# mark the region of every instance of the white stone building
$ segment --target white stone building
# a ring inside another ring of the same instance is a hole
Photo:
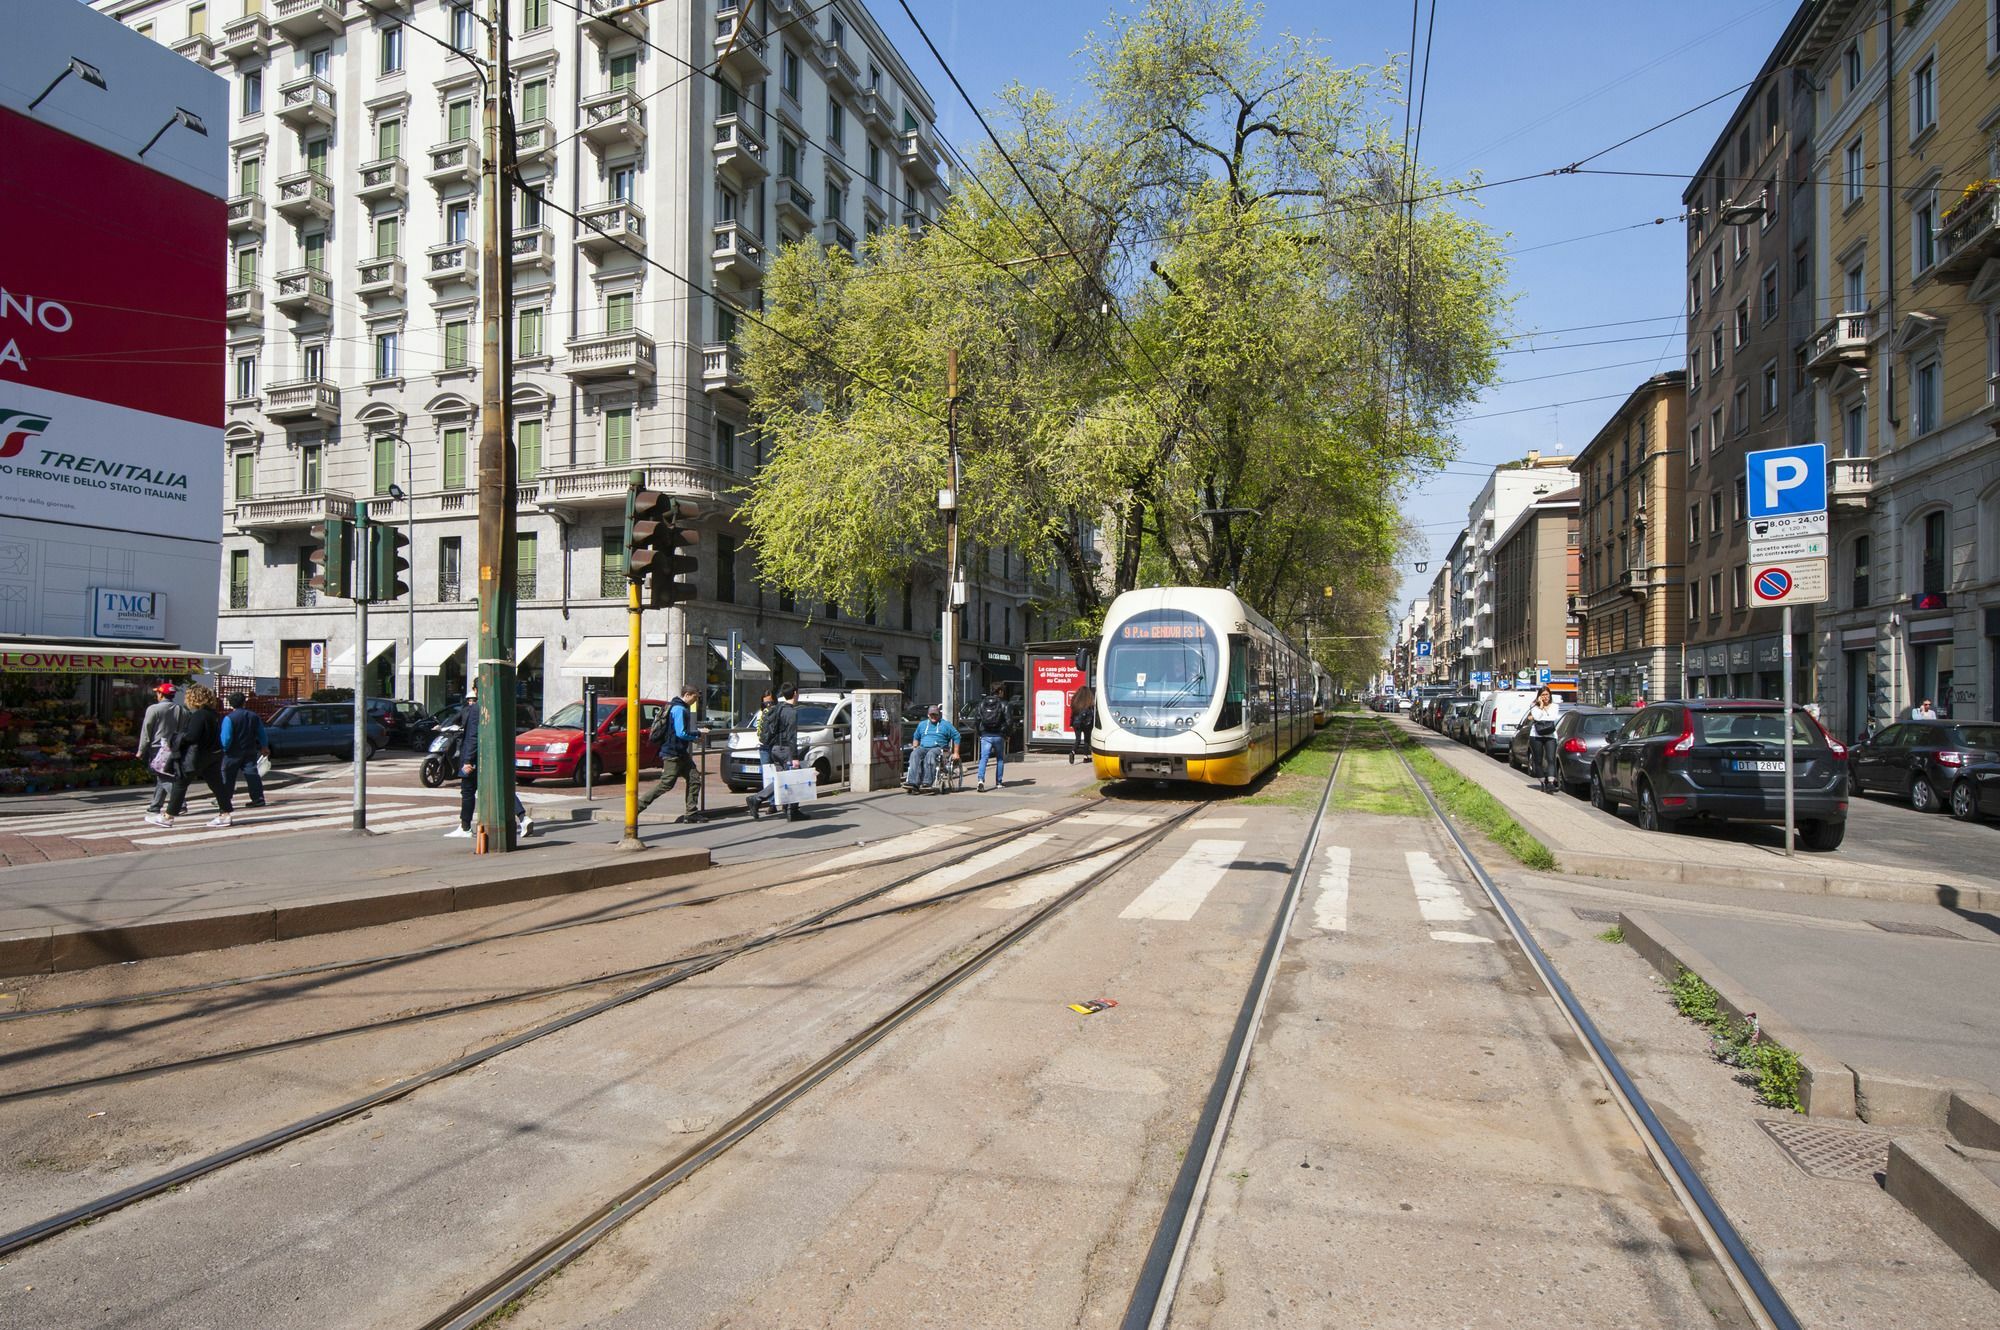
[[[1514,530],[1523,514],[1537,501],[1575,487],[1577,477],[1569,468],[1572,456],[1544,456],[1532,449],[1523,460],[1496,467],[1469,509],[1463,540],[1465,594],[1459,628],[1460,677],[1476,683],[1478,674],[1490,675],[1494,668],[1497,583],[1494,564],[1496,554],[1505,537]]]

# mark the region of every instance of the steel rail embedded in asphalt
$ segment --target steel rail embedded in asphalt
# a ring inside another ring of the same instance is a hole
[[[1796,1318],[1734,1226],[1650,1106],[1581,1003],[1531,935],[1525,923],[1441,807],[1404,752],[1401,736],[1394,736],[1397,754],[1437,819],[1563,1013],[1568,1024],[1584,1044],[1660,1172],[1709,1247],[1753,1320],[1769,1330],[1799,1330]]]
[[[64,1231],[308,1135],[480,1065],[496,1057],[713,970],[730,961],[807,934],[841,914],[937,871],[942,865],[931,865],[905,874],[796,921],[679,967],[635,988],[618,993],[350,1101],[8,1233],[0,1234],[0,1258],[40,1242]],[[992,879],[984,885],[993,886],[1106,853],[1150,833]],[[1005,834],[1022,836],[1091,808],[1085,804]]]
[[[1104,856],[1116,856],[1073,887],[1043,904],[981,949],[759,1100],[727,1123],[449,1307],[421,1325],[423,1330],[470,1330],[526,1294],[654,1201],[759,1129],[765,1123],[923,1011],[1125,865],[1207,807],[1198,804],[1130,838],[1072,857],[1072,862]],[[1052,865],[1041,865],[1032,872],[1048,872]]]
[[[1218,1166],[1277,972],[1277,961],[1295,915],[1305,876],[1314,857],[1351,730],[1336,753],[1321,796],[1224,1053],[1141,1270],[1121,1324],[1124,1330],[1158,1330],[1169,1316],[1209,1187]]]

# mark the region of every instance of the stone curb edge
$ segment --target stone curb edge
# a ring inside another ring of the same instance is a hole
[[[2000,890],[1943,882],[1929,884],[1843,876],[1790,869],[1762,869],[1694,862],[1650,860],[1584,853],[1553,846],[1565,874],[1587,877],[1717,886],[1898,902],[1932,904],[1953,908],[2000,911]]]
[[[302,904],[185,915],[124,925],[36,927],[0,935],[0,978],[46,974],[316,935],[585,891],[701,871],[711,865],[708,850],[677,850],[639,855],[621,855],[599,862],[462,884],[418,888]]]

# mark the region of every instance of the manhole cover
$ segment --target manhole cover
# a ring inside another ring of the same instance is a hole
[[[1620,917],[1618,912],[1609,910],[1579,907],[1572,907],[1574,915],[1582,921],[1615,924],[1619,922]]]
[[[1759,1120],[1758,1124],[1799,1168],[1810,1176],[1835,1180],[1872,1181],[1887,1170],[1890,1135],[1883,1133],[1796,1121]]]
[[[1870,924],[1879,929],[1893,933],[1964,940],[1964,936],[1952,930],[1935,925],[1888,920],[1868,920]]]

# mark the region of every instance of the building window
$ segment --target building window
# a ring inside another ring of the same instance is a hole
[[[1711,252],[1710,269],[1710,286],[1712,290],[1718,288],[1723,281],[1724,265],[1721,250],[1719,246]]]
[[[1687,585],[1687,616],[1690,621],[1700,618],[1700,608],[1701,600],[1699,580],[1690,580]]]
[[[1689,513],[1690,524],[1689,529],[1689,540],[1691,544],[1699,541],[1701,532],[1701,509],[1699,503],[1690,504]]]
[[[1717,572],[1710,575],[1708,586],[1709,617],[1719,617],[1721,612],[1722,597],[1721,582],[1721,574]]]
[[[301,493],[310,495],[319,493],[322,487],[322,447],[318,445],[307,445],[300,448],[301,468]]]
[[[637,53],[626,53],[611,58],[608,64],[609,90],[628,92],[632,91],[636,84]]]
[[[1862,55],[1857,41],[1849,44],[1844,57],[1847,90],[1847,94],[1851,97],[1859,91],[1863,73]]]
[[[722,603],[734,603],[736,596],[736,542],[728,533],[718,533],[716,539],[716,584],[715,599]]]
[[[240,502],[254,498],[254,453],[247,451],[238,451],[233,458],[233,486],[232,491],[234,499]]]
[[[1857,263],[1847,270],[1844,277],[1843,295],[1844,303],[1843,312],[1858,313],[1866,312],[1868,307],[1865,272],[1865,265]]]
[[[1779,312],[1780,298],[1780,286],[1778,268],[1774,265],[1763,273],[1761,288],[1761,320],[1767,322],[1776,318]]]
[[[1777,364],[1773,362],[1765,367],[1762,378],[1763,387],[1762,412],[1767,415],[1778,409],[1780,396],[1780,382]]]
[[[1713,491],[1709,496],[1709,529],[1712,537],[1721,534],[1723,526],[1723,498],[1720,491]]]
[[[636,176],[636,168],[631,165],[621,165],[611,169],[608,180],[608,201],[632,202],[635,196]]]
[[[446,110],[447,114],[446,143],[454,143],[469,140],[471,136],[472,118],[472,102],[468,99],[461,99],[448,103]]]
[[[380,434],[375,436],[372,442],[372,486],[374,494],[385,494],[394,482],[397,437],[393,435]]]
[[[632,331],[634,326],[634,293],[626,291],[607,294],[605,302],[605,329],[607,333],[627,333]]]
[[[449,490],[460,490],[466,488],[466,451],[468,431],[465,426],[446,427],[442,432],[442,488]]]
[[[382,28],[379,35],[379,54],[378,71],[380,75],[385,76],[401,72],[403,68],[403,29],[399,24]]]
[[[866,177],[870,184],[879,186],[881,182],[882,151],[879,143],[872,141],[868,142],[866,160],[867,164]]]
[[[1691,469],[1699,466],[1701,461],[1701,426],[1698,422],[1690,427],[1688,439],[1688,464]]]
[[[548,0],[522,0],[521,11],[521,32],[531,31],[549,26],[549,16]]]
[[[1739,524],[1744,520],[1746,512],[1747,479],[1745,474],[1740,473],[1736,476],[1733,492],[1733,520]]]
[[[1747,385],[1739,383],[1734,390],[1732,397],[1732,431],[1737,434],[1742,433],[1748,426],[1748,402]]]
[[[1793,290],[1794,294],[1801,294],[1807,291],[1811,280],[1809,250],[1802,248],[1794,255],[1794,281]]]
[[[621,407],[607,410],[604,417],[603,458],[608,465],[628,462],[631,457],[632,429],[632,407]]]
[[[716,463],[723,470],[733,473],[736,469],[736,451],[737,429],[733,423],[719,419],[716,423]]]
[[[1743,225],[1732,226],[1732,257],[1735,262],[1741,263],[1748,254],[1747,235],[1747,227]]]
[[[532,79],[522,85],[520,103],[520,118],[524,123],[547,119],[549,79]]]
[[[1865,420],[1865,406],[1858,402],[1846,408],[1844,416],[1844,456],[1851,458],[1867,456]]]
[[[542,227],[543,197],[537,190],[519,189],[515,195],[516,230],[534,230]]]
[[[438,544],[438,587],[437,598],[440,603],[456,603],[463,599],[462,590],[462,538],[457,536],[440,537]]]
[[[238,191],[239,195],[254,196],[259,195],[261,188],[261,158],[256,156],[247,156],[238,161]]]
[[[235,361],[234,384],[234,397],[238,399],[246,399],[254,397],[257,392],[257,357],[253,355],[238,355]]]
[[[399,252],[400,228],[400,219],[395,213],[378,217],[375,221],[375,257],[379,259],[395,258]]]
[[[1740,348],[1748,341],[1750,322],[1749,304],[1747,299],[1738,303],[1734,312],[1732,348]]]
[[[1778,195],[1776,177],[1773,175],[1766,178],[1762,193],[1764,209],[1759,221],[1760,233],[1768,231],[1777,221],[1777,205]]]
[[[1936,59],[1932,56],[1917,67],[1910,79],[1910,101],[1911,137],[1916,138],[1935,125],[1937,119],[1936,92]]]
[[[248,117],[260,114],[262,103],[262,71],[252,70],[244,73],[241,77],[240,107],[242,116]]]
[[[1709,369],[1712,373],[1721,371],[1723,364],[1725,334],[1720,326],[1712,331],[1710,341]]]
[[[377,122],[377,160],[395,159],[400,157],[400,142],[401,120],[396,117],[389,117]]]
[[[1935,208],[1934,202],[1927,201],[1911,211],[1911,232],[1913,267],[1916,274],[1920,276],[1929,271],[1937,261],[1936,245]]]
[[[247,609],[249,605],[249,552],[245,550],[231,550],[229,556],[229,608],[234,609]]]
[[[1863,144],[1861,138],[1856,138],[1847,146],[1844,156],[1844,176],[1845,202],[1851,205],[1862,198],[1864,190],[1864,167]]]
[[[1698,273],[1689,277],[1689,299],[1690,313],[1697,314],[1701,313],[1703,298],[1702,289]]]
[[[801,62],[798,53],[788,45],[783,51],[781,62],[781,86],[785,95],[794,102],[798,101],[800,93],[801,71]]]
[[[1871,570],[1871,539],[1866,533],[1856,537],[1852,545],[1852,565],[1850,591],[1850,604],[1852,608],[1866,608],[1871,602],[1870,574]]]
[[[393,379],[398,375],[400,363],[400,332],[386,331],[376,335],[374,341],[374,379],[379,380]]]
[[[468,368],[468,341],[469,323],[464,320],[447,321],[443,326],[443,366],[447,371]]]
[[[518,599],[535,599],[537,591],[538,535],[533,532],[516,533],[516,591]]]
[[[1741,610],[1744,606],[1745,600],[1745,566],[1738,564],[1731,569],[1731,609]]]
[[[515,349],[518,357],[539,357],[545,354],[543,341],[544,311],[537,306],[518,310]]]
[[[1707,444],[1711,458],[1720,447],[1724,438],[1722,412],[1719,406],[1710,411]]]
[[[301,368],[301,379],[312,382],[325,382],[325,346],[317,341],[300,344]]]
[[[1912,376],[1915,418],[1915,431],[1918,436],[1930,434],[1941,426],[1940,366],[1938,360],[1932,359],[1919,364],[1915,369]]]
[[[600,531],[600,596],[610,598],[622,598],[627,595],[630,581],[622,527],[602,527]]]
[[[1949,513],[1941,510],[1929,514],[1924,518],[1920,591],[1927,595],[1942,595],[1946,589]]]
[[[845,121],[844,107],[835,99],[829,97],[828,114],[828,140],[834,147],[844,149]]]
[[[538,477],[542,462],[543,434],[543,421],[538,418],[526,418],[516,421],[516,479],[523,482],[532,481]]]
[[[313,77],[324,79],[328,78],[330,74],[331,50],[329,45],[310,50],[307,54],[307,61],[310,72]]]
[[[452,9],[449,23],[450,43],[454,50],[467,53],[473,52],[476,44],[476,22],[471,5],[455,5]]]

